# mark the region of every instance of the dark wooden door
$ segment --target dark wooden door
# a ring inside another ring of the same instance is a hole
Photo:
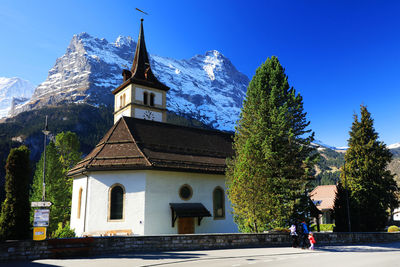
[[[183,218],[179,218],[178,221],[178,234],[193,234],[194,232],[194,217],[185,217]]]

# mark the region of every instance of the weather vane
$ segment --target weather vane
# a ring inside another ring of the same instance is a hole
[[[138,8],[136,8],[136,10],[146,15],[150,15],[149,14],[143,11]]]

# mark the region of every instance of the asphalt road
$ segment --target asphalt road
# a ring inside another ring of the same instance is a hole
[[[128,266],[163,266],[167,267],[174,266],[191,266],[195,267],[200,266],[214,267],[219,266],[230,266],[234,267],[243,266],[268,266],[331,267],[364,267],[368,266],[381,267],[400,267],[400,242],[387,244],[376,244],[352,246],[333,246],[317,247],[314,251],[291,248],[260,248],[238,249],[220,250],[172,252],[142,253],[122,254],[91,258],[50,260],[38,260],[31,262],[11,262],[0,266],[33,266],[37,267],[58,266],[82,266],[111,267],[115,266],[119,267]]]

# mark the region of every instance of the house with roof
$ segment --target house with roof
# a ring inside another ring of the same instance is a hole
[[[107,233],[125,233],[137,235],[208,233],[229,233],[238,231],[230,210],[230,205],[226,196],[225,179],[226,158],[233,156],[232,134],[214,130],[208,130],[174,125],[166,123],[166,92],[170,89],[156,78],[151,69],[145,43],[142,19],[135,55],[131,70],[123,70],[123,83],[113,91],[115,97],[114,124],[102,139],[88,155],[69,171],[69,176],[73,177],[73,186],[71,216],[71,226],[78,236],[89,235],[101,235]]]
[[[334,219],[332,215],[332,210],[333,212],[335,197],[336,197],[337,187],[336,185],[320,185],[322,186],[317,186],[309,195],[314,204],[317,208],[317,209],[323,213],[319,215],[318,221],[319,219],[319,224],[332,224],[334,223]]]

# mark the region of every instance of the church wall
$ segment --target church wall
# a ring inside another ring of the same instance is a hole
[[[86,193],[86,184],[87,180],[86,176],[80,176],[73,179],[73,185],[71,209],[70,225],[71,229],[75,229],[75,233],[80,235],[84,230],[85,207]],[[82,190],[80,205],[80,215],[78,219],[78,214],[79,194],[81,188]]]
[[[196,173],[173,172],[161,171],[147,171],[146,188],[146,193],[145,228],[144,235],[163,234],[178,234],[177,221],[173,229],[171,223],[171,212],[169,203],[202,203],[210,212],[213,216],[213,191],[218,186],[222,188],[226,194],[225,183],[225,175],[215,175]],[[197,217],[195,220],[195,233],[233,233],[238,232],[236,224],[234,223],[229,202],[225,194],[225,219],[215,219],[212,217],[206,217],[202,219],[200,227],[197,223]],[[193,191],[192,198],[186,201],[181,199],[179,195],[179,188],[185,184],[189,184]]]
[[[132,111],[130,107],[125,108],[123,111],[120,111],[114,115],[114,124],[123,116],[129,117],[133,116],[131,114]]]
[[[163,121],[163,117],[161,112],[156,112],[152,111],[151,115],[148,115],[148,110],[141,109],[139,108],[134,109],[136,119],[137,118],[143,119],[152,120],[156,121],[161,122]]]
[[[125,105],[122,106],[124,106],[132,102],[132,96],[131,98],[132,93],[132,89],[133,89],[132,85],[129,85],[115,95],[114,100],[115,98],[114,108],[115,106],[115,111],[117,111],[120,109],[121,105],[121,101],[120,96],[124,94],[125,94]]]
[[[135,90],[135,100],[140,102],[143,103],[143,93],[145,92],[152,93],[155,95],[154,102],[155,106],[163,107],[163,94],[154,88],[149,88],[151,89],[136,87]]]
[[[144,216],[145,176],[143,171],[116,171],[114,172],[94,172],[90,174],[89,185],[88,204],[86,233],[93,235],[100,235],[112,230],[131,230],[133,234],[144,235]],[[116,184],[122,185],[125,191],[123,209],[123,220],[109,220],[109,206],[110,188]]]

